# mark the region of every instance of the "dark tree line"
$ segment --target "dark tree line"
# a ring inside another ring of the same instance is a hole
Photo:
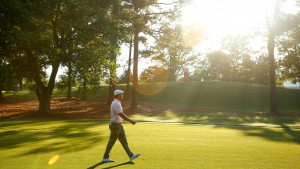
[[[114,86],[117,81],[116,74],[116,61],[117,57],[120,53],[120,45],[129,41],[129,38],[133,36],[134,55],[133,80],[133,89],[132,108],[137,108],[136,90],[138,86],[138,60],[139,50],[138,46],[141,38],[139,33],[151,34],[150,25],[156,24],[163,15],[171,15],[181,5],[187,0],[181,0],[164,2],[145,0],[82,0],[74,1],[70,0],[38,1],[4,0],[0,3],[0,83],[0,97],[2,100],[2,90],[13,90],[14,87],[21,86],[23,79],[29,82],[34,82],[35,86],[35,92],[39,100],[39,112],[43,112],[47,113],[51,110],[50,106],[51,98],[55,84],[55,80],[59,67],[63,66],[67,67],[67,81],[68,93],[67,98],[71,98],[71,88],[75,78],[81,84],[83,92],[83,97],[85,97],[88,84],[99,85],[99,81],[105,77],[109,77],[109,83],[110,87],[108,101],[109,104],[112,99],[112,93],[115,87]],[[52,69],[50,76],[48,78],[45,71],[48,67]],[[166,11],[162,6],[169,6]]]

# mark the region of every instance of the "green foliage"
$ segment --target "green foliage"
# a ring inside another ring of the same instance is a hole
[[[59,78],[59,80],[56,84],[56,88],[59,90],[63,91],[67,89],[68,83],[67,85],[68,81],[68,76],[66,75],[60,75]],[[76,83],[74,78],[72,78],[72,83],[71,81],[72,86],[70,87],[75,87]]]
[[[169,77],[168,81],[173,82],[171,81],[176,81],[178,77],[182,74],[183,70],[190,66],[194,64],[196,59],[197,54],[192,50],[192,46],[188,46],[189,42],[183,40],[186,39],[190,40],[190,38],[185,37],[184,33],[180,33],[184,29],[178,25],[176,26],[170,26],[169,22],[177,22],[174,20],[168,20],[161,24],[160,33],[156,35],[156,42],[154,47],[152,47],[152,57],[151,55],[152,60],[158,61],[158,63],[168,71]],[[201,37],[197,36],[196,39],[201,40]]]
[[[128,71],[129,70],[125,70],[123,74],[119,77],[118,82],[118,84],[126,84],[127,83],[128,75],[129,77],[129,83],[133,82],[132,81],[132,75],[131,71],[129,76]]]
[[[13,69],[12,65],[7,62],[3,60],[0,60],[0,92],[4,91],[5,90],[17,90],[18,81],[14,78],[15,73]]]
[[[230,77],[232,71],[231,66],[232,58],[228,55],[225,53],[221,51],[214,51],[212,52],[207,54],[205,60],[200,64],[204,66],[203,70],[201,73],[202,77],[208,80],[219,80],[228,81],[233,78]],[[199,80],[201,79],[196,79]]]
[[[243,63],[244,57],[248,57],[249,55],[250,50],[249,49],[249,37],[240,35],[241,36],[229,36],[223,39],[222,42],[222,49],[227,53],[230,58],[230,62],[231,72],[230,70],[231,79],[234,81],[241,81],[237,78],[241,77],[237,74],[243,70],[240,69],[245,69],[247,68],[240,64]]]
[[[162,82],[167,82],[169,79],[169,74],[168,70],[167,70],[163,67],[154,66],[150,66],[150,67],[146,69],[141,73],[140,77],[140,81],[141,83],[145,83]]]
[[[206,54],[205,60],[200,61],[200,63],[193,74],[191,75],[191,79],[200,81],[202,77],[207,80],[214,80],[229,81],[240,82],[260,84],[269,84],[269,64],[268,66],[269,61],[267,56],[261,54],[255,59],[251,58],[251,56],[247,54],[243,54],[238,60],[239,61],[234,61],[234,57],[226,53],[221,50],[217,50]],[[238,64],[234,66],[234,62],[237,62]],[[280,84],[278,81],[278,85]]]
[[[255,83],[266,85],[269,84],[269,78],[270,80],[269,73],[269,60],[268,56],[264,55],[261,55],[257,58],[256,62],[256,66],[254,70],[255,72]]]
[[[26,90],[33,92],[35,92],[37,88],[36,83],[34,82],[35,81],[29,78],[24,78],[22,82],[24,84],[23,86],[26,92]],[[43,77],[42,82],[45,86],[47,84],[47,80],[44,78]]]
[[[25,81],[24,86],[25,90],[28,90],[34,92],[36,89],[36,85],[34,81],[28,81],[28,79],[23,80]]]
[[[51,96],[55,81],[55,76],[60,65],[66,66],[70,63],[80,78],[94,85],[98,85],[101,78],[106,75],[106,72],[110,65],[109,61],[110,53],[118,53],[119,49],[118,45],[126,35],[125,27],[123,21],[113,18],[112,5],[116,3],[121,6],[121,1],[117,0],[111,1],[93,1],[78,0],[46,1],[42,3],[39,1],[24,1],[18,0],[6,1],[0,2],[1,24],[0,38],[1,48],[1,60],[5,55],[9,63],[15,63],[14,67],[23,72],[20,76],[35,80],[36,88],[39,99]],[[52,66],[52,72],[48,83],[43,82],[45,71],[49,66]],[[112,43],[114,38],[118,44]]]
[[[300,82],[300,30],[300,13],[298,13],[298,15],[294,17],[289,18],[286,22],[291,21],[290,25],[295,25],[290,28],[281,34],[280,35],[277,40],[278,49],[280,53],[280,54],[284,56],[279,62],[279,64],[281,67],[280,71],[281,73],[281,79],[284,80],[288,80],[294,83]],[[293,20],[293,18],[297,18],[299,20]]]

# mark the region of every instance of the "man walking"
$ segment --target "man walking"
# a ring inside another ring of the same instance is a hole
[[[111,120],[109,124],[109,127],[111,131],[109,140],[103,158],[103,162],[113,162],[115,161],[109,158],[109,154],[117,139],[119,139],[119,140],[130,159],[130,161],[131,161],[140,156],[140,154],[133,154],[130,149],[128,145],[124,129],[122,123],[124,118],[125,119],[134,125],[137,123],[133,120],[132,120],[123,113],[123,110],[121,104],[121,100],[123,99],[123,95],[124,91],[120,90],[115,90],[114,92],[114,96],[115,98],[111,105],[110,112],[111,110]]]

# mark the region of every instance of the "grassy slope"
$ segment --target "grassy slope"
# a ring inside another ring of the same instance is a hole
[[[133,152],[143,154],[132,163],[129,162],[125,152],[118,141],[112,150],[111,157],[117,162],[106,164],[100,163],[109,135],[107,121],[99,120],[64,120],[60,121],[42,120],[1,120],[0,126],[0,168],[11,169],[68,168],[77,169],[87,168],[91,169],[96,168],[131,168],[160,169],[214,168],[300,168],[299,158],[300,154],[300,147],[299,118],[283,120],[288,117],[277,117],[279,121],[284,121],[285,128],[278,128],[270,125],[275,124],[267,121],[261,121],[260,127],[242,126],[237,126],[234,120],[228,121],[228,119],[244,119],[245,115],[237,115],[233,117],[229,113],[222,116],[218,116],[216,121],[210,121],[212,125],[217,121],[227,121],[226,125],[217,126],[205,125],[178,124],[164,123],[137,123],[134,127],[126,122],[125,126],[128,142]],[[56,154],[60,156],[59,160],[51,166],[48,166],[48,160]],[[209,114],[202,114],[202,119],[210,119]],[[249,118],[247,119],[254,122],[257,117]],[[296,126],[290,127],[298,123],[298,130]],[[263,119],[268,117],[260,117]],[[155,118],[162,118],[158,116]]]
[[[270,102],[269,95],[269,87],[260,85],[240,83],[218,82],[192,82],[188,83],[169,83],[166,88],[159,93],[155,95],[151,96],[140,96],[140,100],[173,105],[189,106],[194,107],[208,108],[212,109],[234,111],[268,111]],[[278,111],[283,112],[300,112],[300,90],[291,89],[277,88]]]
[[[165,104],[174,105],[196,107],[213,109],[225,111],[257,111],[255,112],[264,111],[269,111],[269,106],[270,102],[269,95],[269,86],[251,84],[227,82],[191,82],[187,83],[169,83],[165,84],[161,83],[149,84],[141,84],[147,91],[154,91],[157,89],[163,88],[161,91],[153,95],[139,95],[139,100],[144,101]],[[300,112],[300,90],[293,89],[277,88],[278,112]],[[96,89],[89,89],[87,93],[87,97],[97,97],[106,98],[108,91],[107,85]],[[21,92],[19,93],[11,93],[5,95],[15,95],[19,97],[36,98],[35,93]],[[64,97],[67,95],[62,91],[55,90],[52,97]],[[126,86],[120,84],[117,88],[125,90]],[[79,93],[75,90],[72,96],[79,97]]]

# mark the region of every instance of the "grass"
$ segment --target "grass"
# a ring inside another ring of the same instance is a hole
[[[231,82],[191,82],[187,83],[178,82],[174,83],[163,83],[141,84],[139,92],[138,99],[142,101],[164,104],[212,109],[226,111],[258,112],[265,112],[269,111],[270,100],[269,87],[264,85],[251,84]],[[292,89],[287,89],[279,87],[277,89],[277,106],[279,112],[295,112],[300,113],[300,90]],[[108,86],[103,86],[95,88],[90,88],[87,92],[87,97],[107,98]],[[6,95],[12,95],[17,97],[36,98],[35,94],[32,92],[14,92]],[[66,91],[53,90],[53,98],[62,97],[66,97]],[[80,97],[80,91],[75,89],[73,92],[73,97]],[[118,85],[117,88],[124,90],[126,89],[126,85]],[[130,90],[129,96],[131,94],[132,88]]]
[[[127,168],[163,169],[211,168],[300,168],[299,158],[300,154],[300,117],[287,117],[256,115],[238,114],[188,113],[166,112],[154,114],[133,116],[132,118],[140,121],[134,126],[128,123],[124,124],[129,144],[133,152],[143,154],[139,158],[130,163],[125,152],[118,141],[112,150],[110,157],[116,161],[112,163],[101,163],[102,158],[109,135],[109,131],[106,120],[1,120],[0,127],[0,166],[5,169],[66,168],[78,169],[109,168]],[[59,154],[59,160],[52,165],[48,165],[49,158]]]
[[[137,114],[131,117],[139,122],[135,126],[124,124],[129,144],[133,152],[143,154],[139,158],[130,163],[125,152],[118,141],[112,150],[111,157],[117,162],[111,163],[101,163],[102,157],[109,137],[108,120],[70,120],[32,119],[16,120],[12,119],[0,120],[0,168],[9,169],[70,168],[74,169],[115,168],[132,168],[159,169],[214,168],[300,168],[300,117],[289,117],[254,114],[179,112],[168,111],[149,114]],[[143,101],[165,104],[233,111],[268,111],[269,103],[269,88],[265,86],[237,83],[213,82],[189,82],[191,83],[142,84],[142,88],[148,91],[147,95],[140,94],[139,99]],[[277,88],[278,109],[282,112],[300,112],[300,90]],[[107,87],[93,88],[88,90],[88,97],[107,97]],[[8,96],[37,99],[33,92],[6,92],[4,96]],[[65,91],[54,90],[53,97],[65,97]],[[51,165],[47,163],[54,156],[59,157],[58,161]],[[75,90],[73,95],[79,97],[79,92]],[[121,85],[117,87],[125,90],[126,85]],[[152,95],[148,92],[153,91]]]
[[[270,99],[268,86],[251,84],[242,83],[226,82],[190,82],[188,83],[168,83],[166,87],[162,91],[157,94],[149,96],[141,95],[139,98],[144,101],[166,104],[171,105],[176,105],[192,107],[198,107],[212,109],[232,111],[253,111],[257,112],[264,111],[269,111]],[[277,99],[278,111],[283,112],[300,112],[300,90],[280,88],[277,88]]]

